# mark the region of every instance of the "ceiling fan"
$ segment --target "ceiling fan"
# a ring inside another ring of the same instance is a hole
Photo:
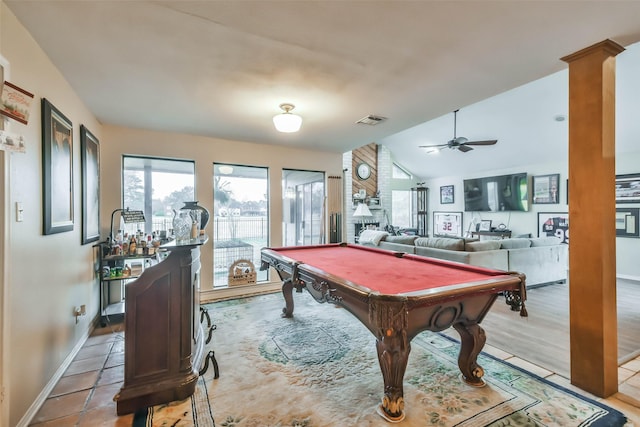
[[[472,146],[485,146],[497,144],[497,140],[493,140],[471,141],[464,137],[456,137],[456,124],[457,112],[460,110],[454,110],[454,134],[453,138],[446,143],[442,144],[430,145],[423,145],[418,147],[423,148],[427,148],[432,149],[427,152],[433,152],[438,151],[446,147],[450,149],[456,149],[462,152],[467,152],[473,150]]]

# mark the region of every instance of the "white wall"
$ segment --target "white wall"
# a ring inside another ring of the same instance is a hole
[[[568,165],[564,163],[548,163],[544,164],[532,165],[525,168],[494,168],[490,173],[447,177],[428,180],[426,185],[429,189],[429,212],[442,211],[463,212],[463,221],[466,232],[473,218],[492,220],[492,226],[503,223],[511,230],[513,236],[521,234],[532,233],[533,237],[537,235],[538,226],[537,222],[538,212],[568,212],[566,185],[568,174]],[[530,204],[529,212],[464,212],[463,179],[497,175],[524,172],[530,175],[560,174],[559,204]],[[618,237],[617,242],[617,276],[640,281],[640,265],[635,258],[635,254],[640,251],[640,239]],[[617,156],[616,163],[616,174],[640,173],[640,151]],[[439,192],[440,186],[454,185],[454,204],[440,205]],[[640,204],[625,204],[618,207],[640,207]],[[432,230],[432,215],[430,215],[431,221],[429,229]]]
[[[2,183],[9,188],[9,205],[5,207],[8,220],[8,252],[5,259],[9,270],[6,285],[8,309],[6,315],[8,336],[4,337],[7,347],[5,351],[7,370],[4,374],[8,413],[8,425],[13,426],[19,423],[39,394],[90,329],[92,315],[79,318],[80,322],[76,325],[73,313],[74,306],[85,304],[89,313],[96,314],[98,302],[97,286],[93,279],[93,253],[91,245],[81,245],[80,153],[79,124],[85,124],[99,139],[103,135],[101,126],[5,4],[0,3],[0,54],[9,61],[12,82],[35,95],[29,125],[24,125],[11,120],[10,131],[26,136],[26,154],[8,153],[9,182]],[[73,121],[74,231],[46,236],[42,236],[42,200],[40,100],[44,96]],[[24,210],[24,222],[15,222],[15,202],[22,202]]]

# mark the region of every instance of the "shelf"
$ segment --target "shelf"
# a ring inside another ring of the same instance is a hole
[[[157,253],[157,252],[151,255],[137,255],[139,254],[133,255],[108,255],[104,257],[103,256],[103,261],[113,261],[129,259],[145,259],[152,258],[156,257]]]
[[[109,282],[119,280],[124,280],[135,279],[141,276],[139,275],[128,275],[130,276],[111,277],[103,277],[101,280],[105,282]]]
[[[118,323],[124,320],[125,305],[124,300],[124,294],[125,288],[139,278],[146,267],[151,263],[155,263],[159,253],[166,252],[155,246],[153,254],[126,254],[114,255],[110,254],[111,247],[105,243],[99,244],[100,268],[98,273],[100,282],[100,321],[103,326],[112,323]],[[103,275],[104,271],[112,272],[117,268],[118,270],[122,269],[127,265],[134,270],[125,270],[134,274],[120,275],[112,278],[109,274]]]
[[[124,300],[119,302],[110,304],[103,309],[101,313],[101,325],[105,326],[110,323],[117,323],[123,321],[124,317],[125,309],[125,305]]]
[[[491,237],[506,238],[510,238],[512,234],[510,230],[505,230],[499,231],[495,230],[497,231],[474,231],[471,233],[473,238],[474,237],[487,236]]]

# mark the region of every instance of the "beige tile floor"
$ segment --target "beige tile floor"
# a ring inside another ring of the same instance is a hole
[[[131,426],[133,419],[132,415],[118,417],[113,397],[119,390],[123,382],[124,368],[124,337],[120,324],[95,331],[85,344],[35,416],[30,425],[39,427],[96,426]],[[589,396],[595,400],[600,401],[623,412],[628,418],[631,425],[640,426],[640,357],[619,367],[620,392],[607,399],[600,399],[594,396]],[[484,351],[581,394],[588,394],[572,386],[568,379],[491,346],[485,346]]]

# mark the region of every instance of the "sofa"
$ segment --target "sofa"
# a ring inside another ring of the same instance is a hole
[[[482,240],[463,238],[439,237],[393,236],[384,231],[366,230],[360,235],[359,244],[389,250],[408,253],[489,268],[524,273],[526,277],[527,288],[566,281],[568,266],[568,245],[562,244],[560,239],[553,237],[527,238],[515,238],[496,240]]]

